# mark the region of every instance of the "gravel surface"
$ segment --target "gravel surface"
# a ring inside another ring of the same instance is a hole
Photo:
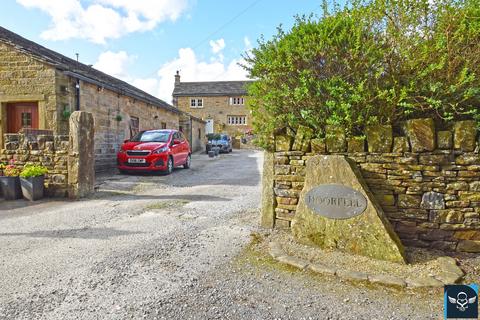
[[[76,202],[56,201],[0,203],[0,319],[280,319],[440,319],[442,314],[441,292],[435,291],[414,294],[373,287],[364,287],[287,268],[270,259],[260,240],[268,231],[258,229],[262,153],[255,151],[237,151],[211,161],[204,155],[194,155],[191,170],[178,169],[171,176],[123,175],[100,177],[98,192],[91,198]]]

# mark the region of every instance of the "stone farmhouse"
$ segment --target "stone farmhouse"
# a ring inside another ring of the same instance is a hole
[[[116,165],[116,154],[122,142],[141,130],[161,128],[181,129],[190,141],[194,151],[204,149],[205,122],[180,110],[169,104],[127,83],[37,44],[22,37],[0,26],[0,150],[5,148],[4,134],[23,132],[42,134],[67,135],[69,131],[69,116],[74,111],[85,111],[93,113],[95,125],[95,170],[100,171],[110,169]]]
[[[175,79],[175,84],[173,94],[173,105],[183,112],[187,112],[206,121],[206,133],[227,133],[233,136],[251,131],[251,127],[252,119],[249,111],[246,107],[247,99],[247,85],[252,81],[225,81],[203,82],[182,82],[178,70]]]

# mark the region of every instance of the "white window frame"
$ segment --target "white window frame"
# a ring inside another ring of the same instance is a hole
[[[243,125],[247,125],[247,117],[244,115],[228,115],[227,117],[227,121],[228,125],[232,125],[236,126]]]
[[[203,99],[201,98],[191,98],[190,101],[190,108],[203,108]]]
[[[245,99],[242,97],[231,97],[230,100],[230,105],[239,106],[243,106],[245,103]]]

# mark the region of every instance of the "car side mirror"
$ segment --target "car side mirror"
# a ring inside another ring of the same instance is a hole
[[[126,139],[125,141],[124,139],[124,143],[127,143],[131,140]]]
[[[173,142],[174,145],[177,145],[181,143],[182,142],[178,139],[174,139]]]

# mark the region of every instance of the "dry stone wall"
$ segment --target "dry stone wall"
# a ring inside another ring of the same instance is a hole
[[[478,148],[476,125],[474,121],[460,121],[453,124],[450,129],[437,130],[433,119],[415,119],[406,122],[403,126],[404,136],[395,136],[391,126],[378,126],[367,128],[364,137],[346,138],[344,131],[338,127],[327,128],[326,139],[312,139],[314,133],[310,128],[299,127],[294,138],[287,135],[275,136],[275,151],[273,155],[274,226],[278,228],[288,228],[296,212],[299,196],[304,184],[306,161],[314,155],[323,154],[342,154],[355,161],[370,189],[378,200],[404,245],[420,247],[426,247],[451,251],[480,252],[480,156]],[[264,216],[269,214],[268,209],[263,212]]]
[[[70,116],[69,135],[39,134],[32,133],[26,134],[4,134],[5,148],[0,150],[0,162],[9,162],[13,160],[16,166],[22,167],[26,164],[42,165],[48,169],[45,181],[46,191],[46,196],[55,197],[69,197],[73,199],[82,198],[94,192],[95,175],[94,168],[94,123],[93,114],[86,112],[76,111]]]
[[[31,136],[20,134],[4,134],[5,148],[0,154],[0,162],[7,162],[14,160],[16,166],[22,166],[28,163],[33,163],[47,167],[48,171],[46,178],[46,192],[47,196],[54,196],[63,197],[67,196],[68,187],[67,183],[68,171],[67,165],[68,161],[69,135],[45,135]]]

